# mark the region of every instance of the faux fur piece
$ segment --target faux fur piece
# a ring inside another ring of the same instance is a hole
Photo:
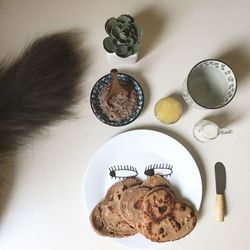
[[[72,114],[71,108],[78,101],[81,90],[79,89],[84,69],[84,60],[79,31],[69,31],[58,33],[43,36],[37,39],[28,46],[21,55],[10,63],[2,62],[0,66],[0,160],[7,154],[11,153],[24,143],[26,138],[56,121],[69,118]]]

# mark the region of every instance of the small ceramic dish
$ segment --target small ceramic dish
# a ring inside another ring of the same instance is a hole
[[[123,126],[128,124],[132,122],[138,117],[141,112],[143,108],[144,102],[144,96],[142,88],[136,80],[130,76],[126,74],[118,72],[118,80],[121,81],[126,82],[132,85],[136,93],[137,97],[136,107],[135,108],[131,115],[127,117],[124,119],[117,121],[112,121],[108,118],[106,114],[104,114],[100,106],[99,95],[100,92],[102,88],[111,82],[111,76],[112,75],[108,74],[100,78],[95,84],[92,89],[90,96],[90,102],[92,110],[96,117],[102,122],[108,125],[113,126]]]

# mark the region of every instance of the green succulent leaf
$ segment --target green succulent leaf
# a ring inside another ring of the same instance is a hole
[[[128,42],[128,46],[130,46],[134,44],[135,42],[136,44],[136,40],[132,37],[130,38],[129,38]]]
[[[127,57],[138,52],[143,32],[142,28],[138,24],[134,23],[134,18],[129,15],[124,14],[116,18],[113,17],[109,18],[105,24],[105,29],[109,36],[103,40],[103,45],[106,51],[111,53],[115,52],[118,56],[123,57]]]
[[[124,33],[126,32],[121,32],[119,35],[119,40],[124,40],[125,42],[128,38],[129,39],[130,34]]]
[[[141,40],[143,34],[143,30],[142,27],[135,23],[134,26],[135,29],[138,37],[138,40]]]
[[[128,47],[124,45],[119,45],[121,46],[117,46],[116,49],[116,54],[123,57],[127,57],[126,56],[128,52]]]
[[[131,24],[125,23],[127,24],[124,24],[120,25],[121,32],[126,33],[130,33],[130,30]]]
[[[123,58],[130,57],[128,56],[132,55],[132,51],[130,50],[128,50],[127,53],[123,54],[119,53],[116,53],[117,55]]]
[[[111,33],[111,29],[112,31],[113,26],[119,25],[119,23],[116,18],[112,17],[108,19],[105,24],[105,29],[107,33],[108,34],[110,35]]]
[[[111,31],[111,36],[115,39],[119,39],[120,37],[121,30],[119,26],[117,25],[113,27]]]
[[[140,43],[138,42],[136,43],[132,46],[131,47],[132,54],[134,54],[138,52],[140,47]]]
[[[116,19],[120,22],[125,23],[133,23],[134,21],[133,17],[132,17],[129,15],[124,14],[120,16]]]
[[[115,46],[124,45],[128,44],[127,43],[127,41],[125,40],[119,39],[121,40],[116,40],[115,42]]]
[[[129,29],[131,25],[131,23],[124,23],[119,25],[121,25],[121,30]]]
[[[106,37],[103,41],[103,45],[105,50],[110,53],[111,53],[115,52],[116,48],[114,44],[114,40],[110,37]]]
[[[127,46],[130,46],[134,44],[135,43],[135,39],[134,41],[133,37],[131,37],[127,39],[126,42]]]

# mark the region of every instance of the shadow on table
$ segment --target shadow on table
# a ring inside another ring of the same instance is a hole
[[[174,131],[170,131],[159,126],[151,125],[144,125],[146,126],[142,126],[134,128],[135,129],[148,129],[164,133],[175,139],[183,145],[190,153],[193,157],[197,165],[198,166],[202,181],[202,198],[201,205],[199,211],[199,217],[202,217],[203,205],[204,198],[206,193],[206,176],[204,164],[193,146],[192,146],[190,142],[188,142],[185,138],[181,137],[176,133]],[[176,192],[177,190],[177,197],[179,194],[181,198],[181,194],[177,187],[173,187]],[[185,201],[185,199],[183,196],[183,200]],[[191,181],[190,184],[191,185],[192,185]]]
[[[142,43],[139,55],[139,59],[140,59],[146,56],[149,52],[153,50],[153,48],[156,48],[164,30],[166,29],[166,25],[168,17],[167,16],[165,12],[164,12],[160,9],[155,6],[151,6],[146,8],[140,12],[134,15],[134,18],[137,23],[142,26],[143,30],[143,32]]]
[[[240,112],[234,112],[232,115],[232,112],[231,112],[221,111],[223,112],[218,112],[214,115],[210,115],[203,118],[209,120],[215,123],[220,127],[218,128],[229,128],[230,130],[230,126],[231,126],[236,123],[240,121],[244,118],[244,114],[239,111]]]
[[[0,222],[4,214],[5,210],[6,211],[9,201],[11,197],[12,191],[14,186],[15,172],[16,166],[14,157],[11,157],[7,159],[0,162]]]
[[[220,55],[219,54],[217,58],[230,66],[234,72],[238,83],[238,87],[241,87],[241,83],[245,81],[242,81],[250,75],[250,57],[249,42],[242,42],[224,52]]]

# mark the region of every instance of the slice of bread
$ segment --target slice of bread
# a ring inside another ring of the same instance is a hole
[[[151,176],[145,180],[143,181],[142,186],[150,188],[154,188],[158,186],[165,186],[169,187],[169,182],[165,179],[167,178],[165,178],[160,175],[156,174],[156,175]]]
[[[159,175],[155,175],[148,178],[142,183],[138,180],[134,178],[129,178],[118,182],[112,185],[107,192],[105,198],[100,202],[96,206],[93,210],[90,217],[90,221],[93,228],[99,235],[113,237],[125,237],[136,234],[138,232],[154,242],[163,242],[177,240],[185,236],[191,232],[196,225],[197,219],[194,208],[190,205],[177,199],[176,195],[165,178]]]
[[[144,187],[140,185],[141,186],[134,186],[125,191],[122,196],[119,205],[120,212],[123,218],[131,225],[138,230],[139,227],[141,222],[140,217],[141,206],[145,195],[150,191],[150,188]]]
[[[139,180],[133,178],[129,178],[122,181],[118,182],[114,184],[109,188],[105,197],[102,201],[98,203],[96,207],[93,210],[90,216],[90,221],[93,228],[98,234],[103,236],[120,237],[125,237],[137,233],[136,229],[125,221],[121,215],[118,206],[119,202],[124,191],[133,186],[140,184]]]
[[[169,191],[169,188],[163,187],[157,187],[152,190],[149,194],[145,196],[142,204],[141,211],[141,222],[142,226],[139,231],[147,238],[155,242],[163,242],[177,240],[183,237],[188,234],[192,231],[196,224],[197,218],[194,209],[189,205],[183,202],[179,202],[172,192]]]
[[[104,207],[105,202],[103,201],[102,201],[98,203],[93,210],[90,216],[90,222],[92,227],[96,233],[102,236],[117,237],[119,237],[120,236],[111,231],[105,226],[102,216],[102,211]]]

